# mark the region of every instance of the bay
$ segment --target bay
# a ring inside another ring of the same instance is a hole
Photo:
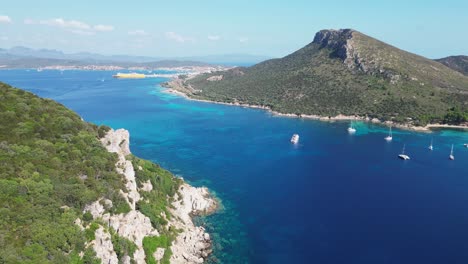
[[[130,130],[132,153],[155,162],[197,186],[207,185],[222,202],[223,207],[217,214],[196,219],[197,223],[205,225],[214,238],[214,252],[209,261],[224,263],[466,263],[468,259],[468,148],[463,148],[463,143],[468,143],[468,133],[454,130],[438,130],[429,134],[394,129],[394,139],[390,144],[384,141],[388,128],[361,122],[355,124],[357,132],[354,136],[347,133],[348,122],[326,122],[278,117],[261,110],[192,101],[163,92],[160,84],[167,79],[153,78],[137,80],[122,80],[110,78],[116,72],[96,71],[67,71],[1,70],[0,80],[43,97],[54,99],[77,112],[87,121]],[[402,161],[397,158],[404,144],[412,160]],[[290,144],[289,139],[294,132],[300,134],[300,143],[296,146]],[[451,144],[455,145],[455,161],[448,160]],[[434,151],[427,150],[432,137],[434,141]]]

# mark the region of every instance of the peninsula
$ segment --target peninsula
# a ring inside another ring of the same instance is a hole
[[[321,30],[315,36],[312,42],[301,49],[283,58],[264,61],[251,67],[239,67],[227,70],[203,74],[193,77],[182,76],[166,83],[165,87],[181,92],[190,98],[239,105],[261,107],[283,115],[331,120],[338,119],[354,119],[373,120],[377,122],[389,122],[411,127],[425,127],[429,124],[457,125],[463,127],[468,125],[468,77],[458,71],[452,69],[441,63],[404,51],[352,29],[340,30]]]
[[[0,263],[202,263],[211,252],[211,237],[203,228],[194,225],[190,215],[213,213],[219,203],[211,196],[206,188],[195,188],[156,164],[139,158],[131,154],[129,146],[130,133],[123,129],[114,130],[106,126],[98,126],[84,121],[75,113],[54,101],[40,98],[28,92],[0,83]]]

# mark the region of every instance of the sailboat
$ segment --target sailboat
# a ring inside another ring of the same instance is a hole
[[[450,160],[454,160],[455,158],[453,154],[453,145],[452,143],[451,151],[449,157]]]
[[[350,125],[347,130],[349,131],[347,132],[351,134],[356,132],[356,130],[353,126],[353,124],[354,123],[350,122]]]
[[[409,156],[405,154],[405,143],[403,147],[402,153],[398,155],[399,158],[405,160],[409,160],[410,158]]]
[[[432,152],[433,148],[433,140],[431,137],[431,142],[429,148],[428,146],[429,150],[431,150]]]
[[[385,136],[385,140],[389,142],[390,141],[392,141],[393,137],[392,138],[392,133],[391,126],[390,126],[389,130],[389,134],[386,138]]]

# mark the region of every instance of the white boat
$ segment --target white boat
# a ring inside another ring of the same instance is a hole
[[[390,126],[389,130],[389,134],[386,138],[385,136],[385,140],[389,142],[392,141],[393,137],[392,136],[392,130]]]
[[[468,148],[468,144],[464,144],[465,147]]]
[[[431,150],[432,152],[433,148],[433,139],[431,139],[431,143],[429,147],[428,146],[429,150]]]
[[[402,153],[398,155],[399,158],[405,160],[409,160],[410,158],[409,156],[405,154],[405,144],[403,147]]]
[[[297,144],[299,141],[299,135],[297,134],[293,134],[293,135],[290,140],[291,143],[293,144]]]
[[[453,145],[452,143],[451,151],[449,157],[450,160],[454,160],[455,158],[453,154]]]
[[[347,130],[349,134],[350,132],[351,134],[356,132],[356,130],[353,126],[353,124],[351,121],[350,125]]]

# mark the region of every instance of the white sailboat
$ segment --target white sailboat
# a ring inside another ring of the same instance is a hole
[[[455,158],[453,154],[453,145],[452,143],[451,151],[449,157],[450,160],[454,160]]]
[[[350,122],[350,125],[347,130],[349,134],[350,133],[351,134],[356,132],[356,130],[353,126],[353,124],[354,123]]]
[[[385,140],[389,142],[392,141],[393,137],[392,136],[392,130],[390,125],[389,132],[389,134],[386,138],[385,136]]]
[[[431,137],[431,142],[429,148],[428,146],[429,150],[431,150],[432,152],[433,148],[433,140]]]
[[[399,158],[405,160],[409,160],[410,158],[409,156],[405,154],[405,143],[402,150],[402,153],[398,155]]]

